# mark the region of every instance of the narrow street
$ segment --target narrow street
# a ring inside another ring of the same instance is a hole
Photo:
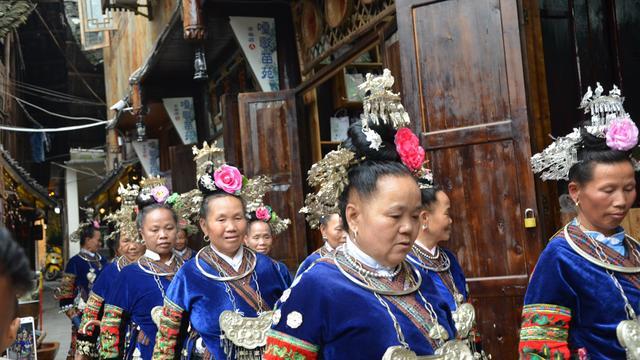
[[[64,314],[58,312],[58,303],[53,296],[53,290],[59,286],[59,281],[52,282],[45,282],[43,296],[43,324],[44,330],[47,334],[45,341],[48,342],[59,342],[60,344],[59,350],[56,356],[55,360],[64,360],[66,357],[66,353],[69,347],[70,339],[70,322]]]

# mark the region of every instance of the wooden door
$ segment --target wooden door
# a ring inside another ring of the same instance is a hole
[[[224,94],[221,98],[221,106],[223,126],[223,133],[225,156],[226,162],[241,169],[243,168],[242,159],[241,140],[239,120],[238,98],[237,94]]]
[[[472,301],[477,308],[479,329],[482,335],[484,348],[497,359],[516,359],[521,308],[528,277],[541,250],[540,229],[525,229],[523,223],[525,209],[530,208],[537,214],[533,176],[529,168],[530,146],[517,6],[517,0],[398,0],[396,4],[402,68],[404,101],[418,131],[422,131],[422,141],[429,155],[436,180],[450,196],[452,204],[451,214],[454,222],[452,239],[445,245],[454,251],[468,278]]]
[[[268,175],[273,179],[274,189],[266,195],[265,201],[283,218],[288,218],[293,222],[287,231],[277,236],[270,255],[274,258],[285,262],[290,269],[294,269],[306,257],[306,238],[304,217],[298,212],[303,205],[303,196],[299,146],[298,144],[297,103],[295,91],[286,91],[263,93],[246,93],[238,95],[242,161],[245,173],[249,177],[257,175]]]
[[[182,193],[187,192],[197,187],[196,174],[196,166],[193,158],[192,145],[177,145],[169,147],[169,161],[171,165],[172,172],[171,181],[171,190],[175,192]]]

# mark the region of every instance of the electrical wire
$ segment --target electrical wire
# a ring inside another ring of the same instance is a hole
[[[106,120],[102,121],[93,123],[74,126],[65,127],[57,128],[44,128],[38,129],[30,128],[16,127],[0,125],[0,130],[12,131],[17,132],[28,132],[32,133],[51,132],[59,132],[79,130],[102,125],[108,125],[112,120]]]
[[[81,121],[85,121],[102,122],[106,120],[89,117],[77,117],[59,114],[49,110],[43,108],[37,105],[33,104],[14,95],[4,90],[0,89],[0,93],[2,93],[14,99],[20,103],[25,104],[42,111],[50,115],[54,116],[68,120]]]
[[[103,104],[106,105],[103,99],[98,95],[96,93],[81,75],[73,63],[66,57],[66,53],[61,46],[53,33],[46,22],[41,15],[37,7],[34,10],[34,11],[46,29],[55,44],[62,54],[65,60],[82,82],[96,99]]]
[[[87,99],[54,91],[52,90],[18,82],[9,80],[8,84],[15,86],[17,91],[21,93],[44,99],[49,101],[85,105],[105,106],[104,104]]]

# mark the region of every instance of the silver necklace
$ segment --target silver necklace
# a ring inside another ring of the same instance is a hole
[[[409,257],[409,260],[422,267],[428,270],[437,272],[441,272],[449,270],[451,263],[448,257],[445,253],[440,251],[439,247],[436,247],[436,255],[429,255],[426,251],[422,250],[419,246],[414,244],[412,248],[413,252],[417,254],[419,258],[420,257],[426,258],[432,260],[438,260],[442,255],[443,264],[438,267],[433,267],[426,264],[422,261],[416,261]]]
[[[339,253],[345,254],[344,248],[341,247],[332,254],[335,263],[340,272],[349,280],[359,286],[375,293],[383,295],[398,296],[407,295],[413,293],[419,289],[422,283],[422,277],[419,271],[410,263],[405,260],[398,266],[406,272],[409,278],[412,273],[416,276],[412,280],[413,286],[400,291],[379,289],[350,275],[342,266],[336,255]],[[366,279],[367,275],[360,274]]]
[[[634,310],[630,304],[625,292],[614,273],[612,267],[616,266],[609,263],[603,250],[598,242],[589,235],[585,233],[595,247],[599,262],[611,266],[604,269],[612,280],[616,288],[619,292],[625,304],[624,307],[627,319],[620,322],[616,329],[616,334],[620,345],[624,348],[627,355],[627,359],[632,360],[640,360],[640,323]],[[584,257],[583,253],[587,254],[575,244],[573,242],[568,231],[568,224],[564,229],[564,234],[566,239],[574,250],[578,249],[582,252],[578,253]],[[588,257],[586,259],[590,261]]]
[[[348,252],[346,248],[344,250],[344,254],[347,260],[356,270],[360,274],[366,277],[386,278],[390,279],[394,277],[399,273],[402,268],[399,264],[392,273],[387,274],[383,274],[372,271],[366,269],[351,256]]]
[[[250,265],[248,270],[241,274],[233,276],[228,276],[225,271],[220,267],[214,259],[210,259],[212,263],[216,266],[220,274],[226,274],[227,276],[217,276],[209,273],[201,266],[200,261],[200,256],[202,252],[206,249],[206,247],[197,252],[195,258],[196,258],[195,262],[197,267],[203,275],[207,277],[216,281],[226,282],[241,279],[247,276],[252,273],[255,269],[257,262],[257,256],[254,251],[246,247],[242,250],[250,252],[248,253],[253,256],[253,260]]]

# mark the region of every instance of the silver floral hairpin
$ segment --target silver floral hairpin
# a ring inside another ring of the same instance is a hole
[[[584,109],[584,113],[591,115],[588,123],[583,128],[591,135],[606,139],[606,143],[609,148],[620,151],[629,151],[638,144],[638,129],[622,106],[624,100],[618,87],[614,85],[608,95],[602,95],[603,89],[599,82],[594,92],[589,86],[580,104],[580,108]],[[531,166],[534,173],[540,173],[541,180],[568,180],[569,171],[572,166],[579,162],[577,152],[583,140],[580,128],[574,128],[572,132],[562,137],[554,138],[554,142],[541,152],[534,155],[531,159]]]

